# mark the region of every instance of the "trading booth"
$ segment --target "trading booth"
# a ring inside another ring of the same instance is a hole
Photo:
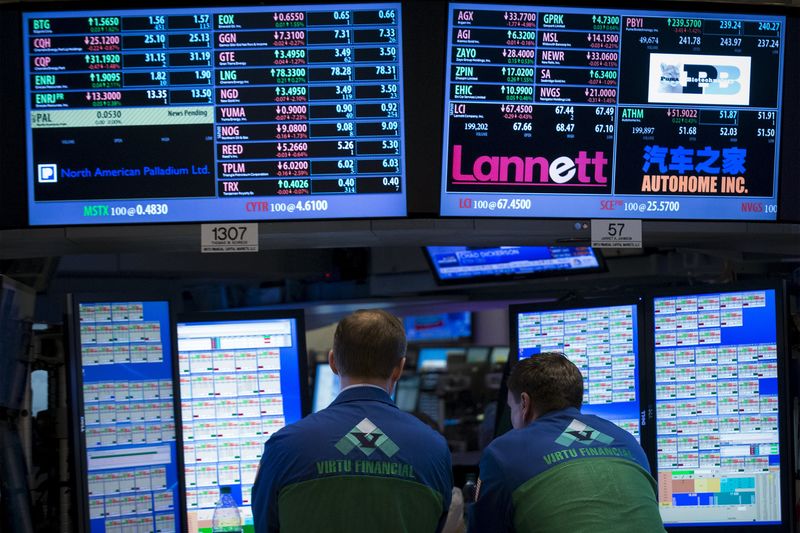
[[[404,371],[390,396],[397,406],[444,436],[450,450],[456,487],[476,483],[482,451],[511,428],[506,382],[513,365],[546,352],[562,352],[584,376],[583,412],[605,418],[636,437],[658,484],[658,507],[668,532],[797,532],[800,478],[800,133],[800,101],[795,86],[800,64],[800,9],[787,4],[660,1],[640,5],[563,0],[504,4],[406,0],[392,3],[258,2],[116,2],[0,0],[0,428],[0,530],[27,533],[44,531],[210,533],[222,501],[237,507],[243,531],[253,532],[252,489],[266,441],[281,429],[332,405],[342,385],[328,362],[337,322],[357,309],[384,309],[401,318],[408,344]]]

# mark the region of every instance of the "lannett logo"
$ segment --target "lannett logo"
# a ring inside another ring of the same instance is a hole
[[[751,69],[751,57],[652,53],[650,59],[648,102],[654,103],[664,103],[749,105]]]
[[[579,186],[608,184],[606,169],[609,162],[603,151],[595,151],[593,157],[589,156],[587,151],[579,151],[576,157],[560,156],[550,160],[542,156],[532,157],[480,155],[470,164],[462,161],[462,145],[454,145],[452,156],[452,178],[454,183],[490,183],[533,186],[544,185],[566,185]],[[575,183],[570,183],[576,178]]]

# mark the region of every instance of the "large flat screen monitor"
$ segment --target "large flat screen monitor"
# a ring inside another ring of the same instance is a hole
[[[463,246],[427,246],[426,252],[437,281],[442,284],[500,280],[512,278],[525,278],[552,275],[565,275],[577,272],[582,273],[597,272],[603,269],[602,260],[592,247],[527,247],[511,246],[487,248],[475,248]]]
[[[655,297],[651,309],[655,366],[656,460],[661,514],[667,526],[773,526],[778,532],[791,521],[784,484],[790,460],[787,450],[787,406],[783,392],[784,358],[783,322],[785,318],[781,290],[774,287],[749,290],[699,290]]]
[[[444,216],[776,220],[786,17],[778,15],[689,11],[691,3],[679,11],[550,6],[453,3],[449,5],[445,96],[441,212]]]
[[[533,305],[510,306],[513,351],[511,363],[547,352],[562,352],[580,369],[584,379],[584,388],[582,412],[599,416],[611,421],[640,439],[640,415],[642,400],[639,357],[641,352],[640,335],[642,331],[640,324],[641,315],[638,301],[608,303],[580,302],[555,306]]]
[[[407,340],[412,343],[421,342],[443,341],[467,339],[472,336],[472,314],[468,312],[456,312],[454,313],[443,313],[431,315],[408,316],[403,319]]]
[[[79,529],[94,533],[116,532],[125,530],[167,532],[182,531],[179,473],[179,449],[177,445],[173,385],[174,360],[170,324],[170,307],[167,301],[126,300],[110,298],[86,298],[73,296],[69,307],[72,355],[70,372],[75,460],[76,501]]]
[[[29,220],[31,225],[55,225],[378,217],[406,215],[401,12],[400,3],[279,6],[158,8],[145,10],[29,11],[23,15],[23,27]]]
[[[213,513],[223,487],[228,487],[243,517],[245,529],[253,524],[251,508],[252,487],[266,440],[285,425],[295,422],[308,412],[305,337],[302,311],[282,311],[274,313],[218,313],[177,317],[177,332],[183,455],[185,470],[187,528],[190,533],[211,532]]]

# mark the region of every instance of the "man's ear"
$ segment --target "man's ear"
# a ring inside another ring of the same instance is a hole
[[[398,381],[402,375],[405,365],[406,359],[404,356],[400,361],[399,365],[394,368],[392,372],[391,377],[392,382]]]
[[[329,351],[328,359],[329,365],[332,371],[335,375],[339,375],[338,369],[337,369],[334,356],[333,350]]]
[[[526,392],[522,392],[520,396],[520,406],[523,417],[523,419],[526,423],[533,420],[534,416],[533,408],[530,395]]]

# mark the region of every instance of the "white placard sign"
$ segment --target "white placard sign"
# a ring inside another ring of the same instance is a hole
[[[642,220],[591,220],[591,239],[593,247],[602,248],[642,248]]]
[[[250,252],[258,252],[259,248],[258,241],[258,223],[229,223],[225,224],[201,224],[201,253],[227,253]]]

